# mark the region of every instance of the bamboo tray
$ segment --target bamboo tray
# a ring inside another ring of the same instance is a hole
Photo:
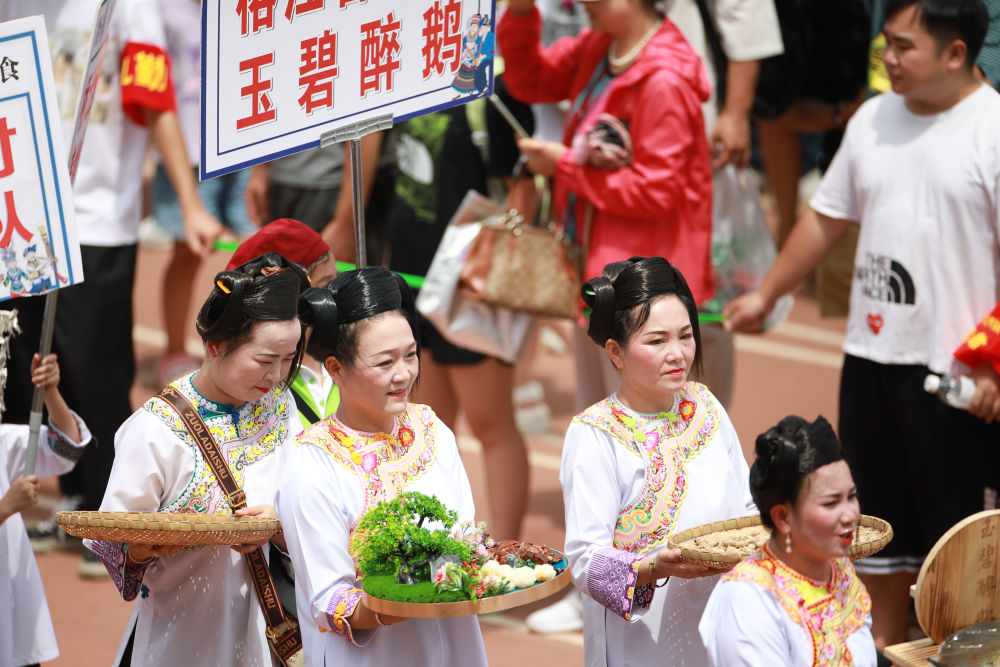
[[[759,514],[703,524],[672,535],[668,541],[668,547],[680,549],[682,560],[704,564],[719,569],[730,569],[766,543],[770,536],[770,531],[763,527]],[[689,541],[695,538],[728,531],[734,531],[761,526],[760,539],[735,553],[699,547]],[[892,538],[892,529],[888,522],[873,516],[862,515],[858,526],[876,529],[877,535],[859,542],[860,531],[855,532],[855,541],[849,549],[849,557],[854,560],[868,556],[884,548]]]
[[[77,537],[110,542],[162,545],[206,546],[225,546],[265,541],[282,529],[279,520],[272,517],[238,517],[231,515],[199,514],[195,513],[69,511],[56,512],[55,522],[69,534]]]
[[[475,615],[503,611],[537,601],[558,593],[570,584],[571,578],[567,561],[565,557],[556,566],[566,566],[557,576],[548,581],[539,583],[527,588],[515,590],[506,594],[479,599],[453,602],[429,603],[402,602],[373,597],[365,591],[365,605],[374,612],[409,618],[442,618]]]

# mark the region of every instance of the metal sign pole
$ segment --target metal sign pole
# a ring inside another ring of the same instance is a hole
[[[351,176],[353,200],[353,211],[356,255],[355,263],[358,268],[362,268],[368,265],[367,258],[364,201],[364,188],[362,167],[361,138],[349,139]]]
[[[364,195],[361,152],[361,138],[374,132],[390,129],[394,123],[392,113],[366,120],[322,134],[320,138],[320,146],[325,147],[345,141],[349,142],[352,193],[356,256],[355,264],[359,269],[367,265],[364,207]]]
[[[110,20],[117,0],[103,0],[97,11],[92,43],[75,123],[69,158],[69,175],[71,184],[75,182],[79,153],[85,135],[90,112],[92,108],[98,77],[106,46]],[[36,386],[33,390],[29,423],[29,440],[26,455],[24,476],[34,475],[38,442],[42,420],[44,390]],[[53,335],[58,293],[57,289],[47,293],[45,304],[39,352],[40,361],[50,352]],[[56,265],[52,265],[53,273]]]

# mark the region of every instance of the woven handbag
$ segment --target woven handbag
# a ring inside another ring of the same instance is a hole
[[[505,214],[485,221],[471,247],[460,276],[460,291],[463,296],[496,306],[537,315],[572,318],[576,317],[581,285],[583,253],[580,244],[569,238],[563,229],[554,226],[542,227],[527,223],[521,210],[509,207]],[[532,179],[519,179],[518,183],[526,181],[534,187]]]

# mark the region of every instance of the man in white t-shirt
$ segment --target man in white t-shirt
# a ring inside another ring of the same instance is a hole
[[[983,508],[985,486],[996,487],[996,444],[1000,439],[1000,378],[990,363],[968,369],[951,356],[964,337],[1000,298],[1000,93],[976,80],[972,67],[987,29],[988,14],[981,0],[889,0],[884,59],[893,90],[867,101],[850,121],[842,144],[810,205],[817,215],[801,218],[759,290],[732,302],[725,312],[730,329],[757,330],[779,296],[796,286],[819,262],[851,224],[860,224],[848,320],[840,398],[840,435],[851,463],[863,512],[884,517],[894,526],[894,539],[880,554],[857,563],[873,601],[873,634],[879,649],[904,640],[909,593],[925,554],[952,524]],[[968,412],[951,408],[921,389],[927,372],[969,375],[976,380],[976,395]]]
[[[137,254],[138,224],[141,217],[141,165],[148,141],[152,137],[181,201],[187,242],[195,253],[208,254],[220,229],[218,221],[206,212],[199,198],[175,110],[175,98],[161,15],[156,0],[117,0],[111,19],[108,42],[74,182],[73,197],[85,282],[60,290],[53,343],[63,370],[60,390],[89,425],[96,441],[71,474],[61,480],[64,494],[83,496],[79,509],[96,511],[101,503],[114,457],[114,433],[131,412],[130,393],[135,371],[132,337],[132,292]],[[53,64],[66,143],[72,138],[77,102],[90,48],[92,30],[100,0],[3,0],[0,4],[0,21],[36,14],[44,14]],[[17,306],[23,334],[14,340],[9,363],[12,378],[29,378],[28,364],[39,343],[44,299],[33,296],[3,306]],[[7,418],[26,422],[30,408],[31,386],[7,387]],[[79,568],[84,576],[107,576],[101,562],[87,555]]]

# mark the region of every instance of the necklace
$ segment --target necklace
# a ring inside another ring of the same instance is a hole
[[[642,50],[662,25],[663,21],[660,18],[627,53],[620,57],[616,57],[614,54],[616,43],[614,41],[610,44],[608,54],[608,64],[612,69],[620,71],[624,69],[632,63],[638,56]]]

